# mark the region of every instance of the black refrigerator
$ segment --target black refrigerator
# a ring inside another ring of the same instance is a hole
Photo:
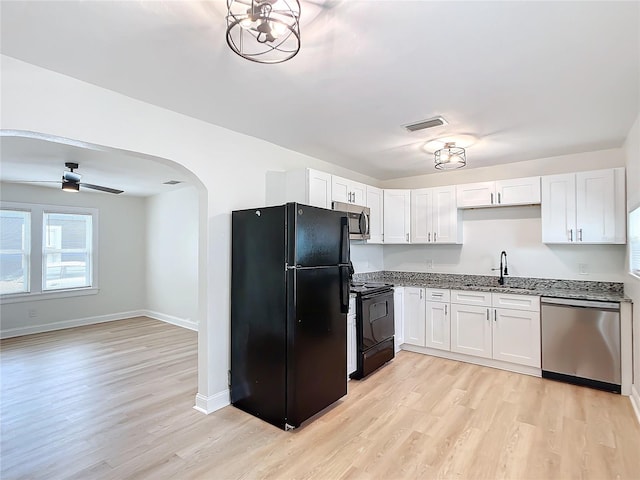
[[[231,327],[231,367],[230,378],[231,404],[283,429],[294,428],[346,394],[346,314],[348,310],[350,280],[348,219],[344,213],[295,203],[280,206],[260,208],[232,212]]]

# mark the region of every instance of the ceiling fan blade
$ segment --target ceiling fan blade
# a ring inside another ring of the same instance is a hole
[[[81,182],[80,185],[83,188],[87,188],[113,194],[119,194],[124,193],[124,191],[107,187],[96,185]]]

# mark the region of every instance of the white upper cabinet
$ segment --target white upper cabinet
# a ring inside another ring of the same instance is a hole
[[[366,206],[366,192],[367,186],[364,184],[340,177],[336,176],[332,176],[332,200],[337,202],[348,203],[362,206]]]
[[[542,206],[541,210],[542,228],[542,239],[544,243],[626,243],[625,212],[625,187],[624,168],[611,169],[546,176],[542,177]]]
[[[411,191],[411,243],[461,243],[462,230],[459,226],[459,215],[456,205],[456,191],[454,186],[433,188],[417,189]]]
[[[366,185],[366,192],[367,206],[370,210],[370,239],[366,242],[378,244],[383,243],[383,222],[384,214],[383,210],[384,206],[383,195],[383,190],[378,188]]]
[[[457,208],[469,208],[537,204],[541,203],[540,182],[540,176],[523,178],[458,185],[456,188],[457,194]]]
[[[411,221],[410,210],[410,190],[404,189],[384,189],[384,212],[383,226],[384,234],[384,243],[389,244],[410,243],[410,225]]]
[[[267,186],[266,190],[267,198],[267,204],[272,205],[277,205],[289,202],[296,202],[327,209],[332,209],[332,176],[327,173],[307,168],[308,169],[295,170],[284,172],[268,172],[267,177]]]

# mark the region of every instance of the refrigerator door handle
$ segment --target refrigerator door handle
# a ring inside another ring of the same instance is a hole
[[[341,239],[340,264],[348,264],[350,260],[350,254],[349,231],[348,216],[342,216],[341,219]]]
[[[340,289],[341,313],[348,313],[349,307],[350,283],[349,266],[339,266],[340,276]]]

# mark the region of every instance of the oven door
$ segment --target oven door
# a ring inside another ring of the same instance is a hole
[[[363,352],[394,336],[394,305],[393,290],[386,292],[369,296],[361,296],[361,314],[357,318],[361,325],[362,342],[360,345]]]

